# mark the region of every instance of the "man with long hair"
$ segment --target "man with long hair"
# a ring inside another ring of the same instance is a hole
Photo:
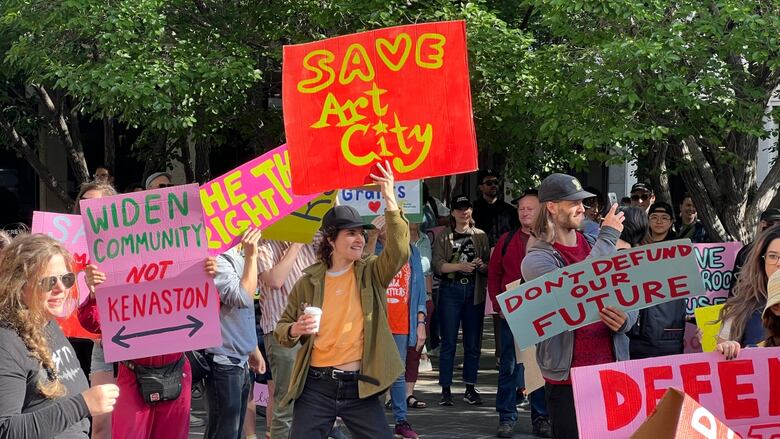
[[[536,240],[530,246],[521,266],[523,278],[527,281],[589,258],[606,256],[616,252],[616,243],[623,228],[624,213],[616,212],[617,204],[613,205],[605,217],[597,240],[578,232],[584,218],[585,208],[582,201],[595,195],[583,190],[579,181],[574,177],[564,174],[553,174],[544,179],[539,189],[540,210],[530,232]],[[627,313],[610,306],[600,310],[600,321],[583,327],[554,336],[537,344],[537,360],[545,380],[545,398],[554,438],[568,439],[578,437],[570,370],[574,367],[593,365],[629,359],[629,341],[625,334],[636,323],[636,312]]]

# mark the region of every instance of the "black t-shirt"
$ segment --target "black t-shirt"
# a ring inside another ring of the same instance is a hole
[[[471,234],[464,234],[453,232],[453,250],[452,263],[472,262],[476,257],[476,252],[473,240]],[[469,278],[473,278],[476,272],[467,273],[455,272],[454,279]]]
[[[483,197],[473,202],[474,206],[472,216],[475,222],[475,226],[483,231],[487,234],[490,247],[494,247],[499,239],[503,234],[519,227],[519,222],[517,210],[507,203],[501,200],[497,200],[491,204],[487,203]]]
[[[54,399],[48,399],[38,392],[37,385],[40,379],[47,379],[47,373],[36,360],[30,357],[29,351],[17,333],[12,329],[0,327],[0,438],[24,438],[87,439],[89,428],[89,410],[81,393],[88,388],[88,382],[80,366],[74,350],[55,322],[48,322],[45,332],[57,372],[66,389],[65,396]]]

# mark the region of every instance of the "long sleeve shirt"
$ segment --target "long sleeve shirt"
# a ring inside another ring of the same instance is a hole
[[[58,374],[66,389],[65,396],[52,399],[47,398],[39,392],[37,385],[39,381],[48,379],[48,375],[37,361],[30,357],[29,351],[16,331],[8,328],[0,328],[0,399],[0,439],[10,438],[41,439],[87,439],[89,428],[89,410],[81,393],[88,388],[87,380],[80,366],[74,350],[56,323],[50,322],[45,329],[46,336]]]

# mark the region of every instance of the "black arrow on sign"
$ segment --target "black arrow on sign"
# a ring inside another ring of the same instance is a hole
[[[122,326],[116,334],[110,340],[122,348],[128,348],[131,346],[123,340],[142,337],[181,330],[184,329],[192,329],[188,335],[190,338],[204,325],[202,321],[188,314],[187,319],[192,323],[171,327],[154,329],[130,334],[123,334],[127,326]]]

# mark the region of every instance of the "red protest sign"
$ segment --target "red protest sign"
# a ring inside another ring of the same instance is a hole
[[[691,397],[676,389],[670,387],[665,394],[655,411],[639,429],[632,435],[630,439],[738,439],[740,436],[730,429],[708,410]]]
[[[343,36],[310,43],[283,47],[283,99],[285,130],[291,159],[293,191],[297,194],[313,194],[333,189],[357,187],[370,182],[369,174],[375,163],[389,159],[398,181],[474,171],[477,167],[476,139],[472,113],[464,21],[456,21],[402,26]]]

